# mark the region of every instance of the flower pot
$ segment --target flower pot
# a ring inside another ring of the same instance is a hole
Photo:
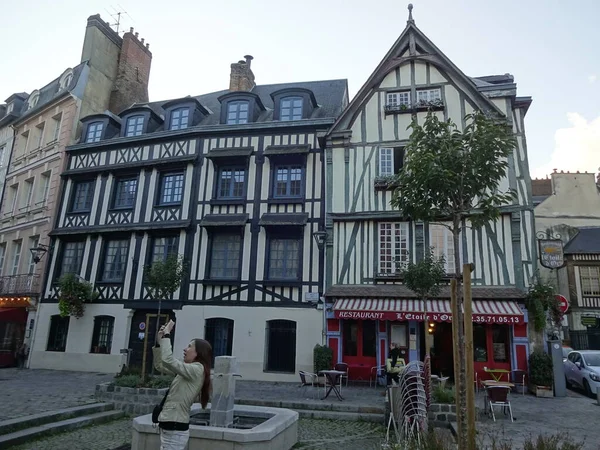
[[[542,386],[530,385],[529,388],[536,396],[537,397],[541,397],[550,398],[554,397],[553,387],[549,386]]]

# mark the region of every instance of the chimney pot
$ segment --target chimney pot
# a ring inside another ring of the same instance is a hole
[[[133,33],[134,29],[133,27],[130,27],[130,31],[128,32]]]
[[[146,48],[149,49],[149,43],[146,43]]]
[[[143,44],[144,44],[145,39],[143,37],[141,40],[142,45]]]
[[[135,38],[137,39],[139,35],[139,33],[137,32],[135,32]]]
[[[251,65],[251,61],[254,59],[253,56],[249,55],[244,55],[244,57],[249,68]]]

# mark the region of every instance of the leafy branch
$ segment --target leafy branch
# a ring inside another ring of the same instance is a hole
[[[98,297],[98,293],[94,289],[92,284],[82,279],[75,274],[70,273],[62,276],[59,280],[59,312],[62,317],[72,316],[79,318],[84,315],[85,303],[94,301]]]

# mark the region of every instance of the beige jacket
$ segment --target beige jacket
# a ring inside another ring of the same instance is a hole
[[[159,418],[159,422],[170,422],[189,423],[190,411],[191,406],[196,400],[201,390],[204,380],[204,368],[199,362],[188,363],[175,359],[173,355],[171,343],[169,338],[162,338],[160,341],[160,347],[153,347],[154,367],[160,372],[170,375],[176,375],[170,387],[170,390]]]

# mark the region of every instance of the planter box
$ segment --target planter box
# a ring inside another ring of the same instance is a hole
[[[537,396],[535,397],[541,397],[550,398],[554,397],[554,395],[553,388],[548,386],[541,386],[530,385],[529,390]]]

